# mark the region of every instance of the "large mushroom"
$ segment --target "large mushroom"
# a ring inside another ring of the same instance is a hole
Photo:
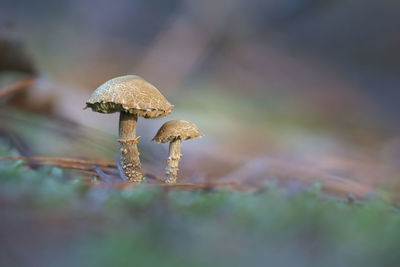
[[[155,118],[168,115],[172,110],[174,106],[170,104],[166,98],[152,85],[140,77],[135,75],[126,75],[109,80],[96,89],[92,94],[86,104],[86,108],[91,108],[94,112],[109,113],[120,112],[119,127],[119,139],[121,155],[120,159],[121,165],[128,180],[136,183],[140,183],[143,177],[141,164],[137,147],[140,136],[136,138],[136,129],[137,121],[139,116],[146,118]]]
[[[167,122],[161,126],[156,135],[152,140],[161,143],[170,142],[169,149],[169,153],[170,155],[167,161],[168,165],[166,169],[166,183],[176,183],[179,168],[178,167],[182,154],[180,153],[182,140],[192,139],[203,136],[199,129],[191,122],[183,120],[173,120]]]

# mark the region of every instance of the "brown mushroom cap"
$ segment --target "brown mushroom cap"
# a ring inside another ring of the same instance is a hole
[[[127,75],[112,79],[104,83],[93,92],[86,104],[86,108],[90,108],[94,111],[102,113],[127,112],[147,118],[154,118],[168,115],[172,110],[174,106],[170,104],[166,98],[157,90],[157,88],[140,77],[135,75]]]
[[[180,139],[184,140],[188,139],[192,139],[203,136],[199,129],[191,122],[183,120],[172,120],[164,123],[158,131],[155,137],[151,140],[164,143],[166,142],[170,142],[176,139]]]

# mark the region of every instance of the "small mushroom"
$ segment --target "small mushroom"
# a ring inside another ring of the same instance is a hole
[[[182,156],[180,153],[181,141],[183,140],[192,139],[203,136],[199,129],[191,122],[183,120],[173,120],[167,122],[161,126],[156,135],[152,140],[161,143],[170,142],[169,149],[170,156],[167,161],[168,165],[166,169],[166,183],[176,183],[177,177],[178,169],[179,162]]]
[[[145,118],[155,118],[168,115],[172,110],[174,106],[170,104],[166,98],[152,85],[140,77],[135,75],[128,75],[115,78],[108,81],[103,84],[94,91],[86,103],[86,108],[91,108],[94,112],[109,113],[120,112],[119,129],[119,138],[121,156],[120,161],[126,177],[129,181],[137,183],[141,182],[143,177],[141,164],[137,147],[140,136],[136,138],[136,128],[138,117],[141,116]]]

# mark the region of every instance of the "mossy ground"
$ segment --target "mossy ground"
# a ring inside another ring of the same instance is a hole
[[[399,266],[400,257],[397,253],[400,242],[400,213],[392,206],[377,199],[354,204],[334,198],[319,197],[318,188],[289,193],[273,186],[257,193],[237,193],[221,188],[211,192],[167,190],[144,185],[134,188],[122,190],[88,185],[82,182],[79,177],[66,177],[62,170],[48,167],[32,170],[17,163],[0,164],[0,204],[1,266],[222,266]]]

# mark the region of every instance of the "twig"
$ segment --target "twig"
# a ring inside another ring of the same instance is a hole
[[[31,157],[15,156],[13,157],[0,157],[0,160],[25,160],[24,165],[31,166],[50,166],[68,169],[72,169],[85,171],[92,172],[99,172],[89,164],[96,161],[85,160],[81,160],[62,158],[58,158],[36,157]],[[103,168],[108,168],[107,172],[112,172],[115,167],[109,166],[110,164],[103,163]],[[54,161],[54,159],[61,159],[61,161]],[[50,158],[52,160],[46,160]],[[105,176],[104,172],[103,173]]]
[[[164,179],[158,177],[154,175],[149,173],[145,173],[144,176],[145,177],[149,180],[154,180],[152,181],[160,182],[164,183]]]
[[[226,186],[234,186],[238,184],[235,182],[228,182],[224,183],[217,183],[197,184],[189,184],[185,183],[171,184],[164,183],[156,184],[139,184],[141,185],[128,183],[121,184],[118,186],[122,188],[120,189],[125,189],[133,187],[141,186],[152,187],[158,187],[168,189],[209,189],[217,187]]]
[[[9,141],[12,145],[19,153],[20,154],[24,156],[31,156],[33,153],[31,149],[28,145],[20,136],[13,132],[12,132],[9,130],[0,126],[0,136],[3,136],[9,140]]]
[[[110,178],[98,167],[94,165],[94,166],[91,167],[96,171],[99,176],[104,182],[108,184],[112,184],[112,182]]]
[[[5,97],[16,93],[29,87],[33,85],[36,79],[31,77],[18,82],[11,86],[4,89],[0,90],[0,99]]]
[[[59,163],[55,163],[37,162],[25,162],[24,165],[33,166],[49,166],[67,169],[81,170],[82,171],[95,172],[95,170],[90,166],[78,165]]]
[[[71,158],[57,157],[36,157],[16,156],[0,156],[0,161],[3,160],[20,160],[31,161],[42,162],[40,161],[47,162],[64,163],[68,163],[84,165],[94,165],[102,167],[116,168],[116,164],[115,163],[111,161],[101,160],[88,160]]]
[[[196,184],[183,183],[179,184],[169,184],[163,183],[165,184],[159,184],[158,186],[164,187],[175,188],[184,188],[203,189],[216,187],[223,186],[230,186],[238,184],[235,182],[226,182],[224,183],[214,183]]]

